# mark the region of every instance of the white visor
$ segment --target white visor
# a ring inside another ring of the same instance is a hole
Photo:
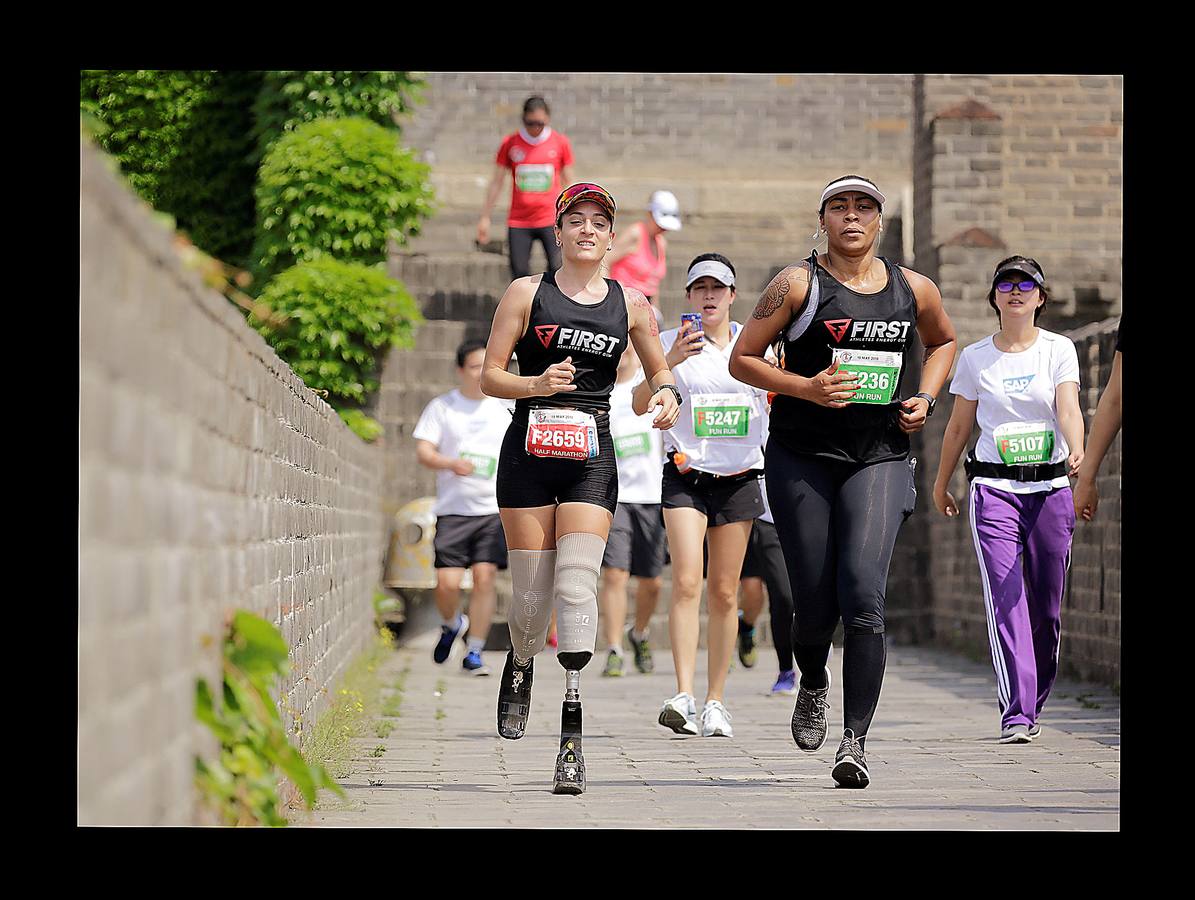
[[[823,208],[828,199],[838,194],[851,191],[861,192],[875,199],[882,207],[886,201],[884,196],[878,188],[866,181],[856,178],[844,178],[832,183],[824,190],[819,203],[819,209]]]
[[[686,290],[698,279],[705,276],[711,276],[724,285],[732,287],[736,284],[733,272],[724,264],[716,260],[702,260],[689,269],[686,282]]]

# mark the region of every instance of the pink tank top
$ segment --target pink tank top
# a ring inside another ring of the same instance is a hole
[[[638,221],[635,225],[639,232],[640,238],[638,247],[634,252],[620,259],[611,268],[609,277],[618,281],[625,287],[630,287],[640,291],[649,298],[657,297],[660,285],[666,271],[665,249],[662,235],[657,235],[655,239],[657,257],[653,254],[648,242],[647,226],[643,223]]]

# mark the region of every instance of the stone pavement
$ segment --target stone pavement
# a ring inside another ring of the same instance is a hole
[[[436,667],[430,653],[436,634],[427,632],[394,653],[384,668],[387,687],[406,671],[400,717],[388,738],[356,738],[353,774],[342,780],[348,801],[327,795],[315,812],[294,823],[327,826],[484,827],[996,829],[1119,830],[1119,699],[1107,688],[1061,680],[1043,714],[1041,736],[1030,745],[999,746],[994,680],[989,666],[938,649],[890,646],[885,684],[867,746],[872,785],[863,791],[838,790],[829,775],[842,726],[840,647],[832,655],[830,738],[818,754],[798,752],[788,731],[793,698],[766,696],[775,675],[772,649],[761,646],[758,666],[748,671],[737,664],[728,681],[726,704],[733,717],[734,739],[681,737],[655,723],[661,703],[675,692],[670,652],[656,649],[656,673],[640,676],[627,656],[629,673],[619,680],[600,677],[604,657],[595,657],[582,680],[588,789],[580,798],[550,794],[565,676],[549,651],[537,658],[532,710],[526,737],[512,743],[496,736],[496,692],[504,653],[485,653],[494,674],[489,678],[466,677],[460,671],[460,644],[447,664]],[[704,689],[704,649],[700,651],[696,689]]]

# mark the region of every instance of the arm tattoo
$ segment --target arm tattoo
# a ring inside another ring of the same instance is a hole
[[[774,278],[761,297],[753,313],[753,319],[766,319],[775,313],[783,304],[785,298],[790,289],[789,274],[792,269],[785,269]]]
[[[658,337],[659,332],[654,309],[644,295],[639,291],[631,289],[626,292],[633,306],[645,309],[649,327],[649,333],[653,336]]]

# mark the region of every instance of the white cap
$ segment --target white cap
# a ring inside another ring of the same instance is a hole
[[[850,191],[861,192],[875,199],[882,207],[887,200],[875,185],[858,177],[847,176],[829,184],[823,192],[819,204],[819,209],[823,208],[828,199],[838,194]]]
[[[698,279],[705,276],[710,276],[727,286],[733,287],[735,283],[735,277],[732,271],[724,264],[716,260],[708,259],[697,263],[689,269],[686,280],[686,290]]]
[[[679,204],[674,194],[665,190],[658,190],[653,193],[649,201],[648,208],[657,224],[663,229],[673,231],[681,229],[682,225],[679,216]]]

